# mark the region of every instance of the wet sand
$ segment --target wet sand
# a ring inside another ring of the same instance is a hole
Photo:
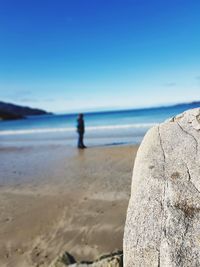
[[[138,146],[93,147],[82,151],[60,145],[55,146],[18,147],[0,148],[0,219],[0,266],[20,267],[35,266],[48,266],[54,258],[64,251],[68,251],[78,259],[93,259],[104,253],[110,252],[122,248],[123,231],[127,207],[130,194],[130,188],[133,165]]]

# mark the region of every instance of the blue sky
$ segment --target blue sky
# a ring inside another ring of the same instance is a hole
[[[0,0],[0,99],[19,104],[42,108],[53,112],[108,109],[134,108],[197,100],[200,100],[200,0],[83,0],[17,0]]]

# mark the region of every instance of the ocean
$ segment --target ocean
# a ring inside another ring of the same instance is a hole
[[[86,113],[84,114],[86,131],[85,136],[85,144],[88,146],[97,146],[135,144],[140,143],[148,129],[153,126],[190,108],[200,107],[198,102],[188,104],[183,104],[174,106],[153,108],[114,111]],[[50,144],[65,144],[74,147],[76,146],[77,139],[76,126],[77,114],[65,114],[61,115],[54,115],[36,116],[28,117],[27,119],[12,121],[0,121],[0,146],[9,145],[32,145],[40,143],[41,145]]]

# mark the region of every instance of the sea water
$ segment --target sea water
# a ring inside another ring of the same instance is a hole
[[[138,109],[115,111],[86,113],[84,114],[85,122],[85,141],[86,145],[93,146],[127,144],[135,144],[140,143],[148,129],[155,125],[190,108],[200,107],[198,103],[191,103],[168,107],[151,108],[143,109]],[[77,114],[65,114],[61,115],[56,115],[34,116],[25,119],[13,121],[0,121],[0,142],[1,146],[14,143],[19,145],[24,144],[39,144],[37,143],[46,144],[64,144],[72,146],[76,146],[77,135],[76,128]]]

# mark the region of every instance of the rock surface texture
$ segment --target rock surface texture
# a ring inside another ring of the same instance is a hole
[[[200,109],[193,109],[185,112],[149,130],[144,139],[138,151],[133,174],[131,194],[127,215],[124,237],[124,266],[127,267],[139,266],[144,267],[172,267],[179,266],[187,267],[200,266]]]
[[[62,255],[57,258],[50,266],[51,267],[67,267],[65,266],[74,267],[123,267],[123,252],[121,251],[116,251],[118,252],[113,252],[113,253],[101,256],[100,258],[92,262],[76,262],[76,261],[73,256],[66,252]]]

